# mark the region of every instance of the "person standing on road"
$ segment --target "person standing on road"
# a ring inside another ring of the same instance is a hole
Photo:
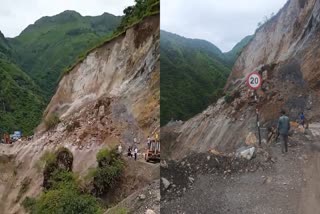
[[[147,142],[147,149],[150,149],[151,140],[149,136],[148,135]]]
[[[301,112],[300,115],[300,123],[303,127],[304,129],[305,125],[305,117],[303,112]]]
[[[288,150],[288,135],[290,128],[290,123],[289,118],[284,114],[286,114],[284,110],[282,110],[281,113],[281,115],[278,121],[278,132],[280,136],[281,144],[281,149],[282,153],[287,152]]]
[[[137,160],[137,155],[138,151],[137,147],[135,147],[134,152],[134,159]]]
[[[119,144],[118,148],[118,152],[121,156],[122,152],[122,148],[121,144]]]
[[[130,145],[128,148],[128,157],[132,157],[132,147]]]

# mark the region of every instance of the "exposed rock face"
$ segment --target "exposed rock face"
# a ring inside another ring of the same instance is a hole
[[[225,103],[223,98],[202,113],[187,121],[182,125],[178,125],[174,128],[164,127],[163,138],[168,134],[177,136],[174,140],[163,142],[164,146],[172,148],[170,156],[174,158],[181,158],[192,150],[202,152],[212,149],[220,151],[233,151],[245,144],[246,136],[251,132],[256,133],[256,106],[259,110],[262,128],[266,129],[275,125],[281,109],[285,109],[292,120],[296,120],[300,111],[304,111],[309,121],[318,119],[320,115],[320,109],[316,107],[320,105],[319,95],[320,91],[319,83],[320,73],[319,65],[320,55],[320,1],[314,0],[289,0],[279,13],[257,30],[255,36],[242,52],[236,62],[224,90],[229,92],[233,98],[230,103]],[[253,91],[246,86],[246,76],[253,71],[258,71],[263,77],[264,81],[262,87],[257,92],[257,101],[255,101]]]
[[[55,128],[45,132],[45,122],[39,126],[33,140],[18,142],[12,145],[0,145],[0,170],[2,166],[1,159],[3,154],[10,155],[10,162],[3,166],[6,173],[0,173],[0,191],[1,202],[0,207],[0,213],[25,213],[20,204],[26,196],[36,197],[42,190],[43,173],[36,167],[40,158],[47,150],[54,151],[64,147],[71,151],[73,156],[72,171],[83,177],[88,173],[88,169],[97,165],[96,154],[101,148],[117,146],[121,142],[124,149],[132,143],[134,136],[140,141],[139,147],[143,147],[149,133],[159,129],[159,88],[160,74],[159,51],[159,14],[147,18],[129,29],[122,35],[94,50],[68,74],[63,77],[55,94],[45,112],[44,117],[47,118],[53,113],[57,114],[61,121]],[[17,203],[16,201],[22,181],[26,177],[31,177],[30,187]],[[138,189],[131,189],[121,195],[120,200],[132,193]],[[146,185],[147,178],[143,184],[135,185],[136,188]],[[140,179],[135,170],[136,184]],[[126,180],[133,182],[132,178]],[[62,164],[67,167],[71,166]]]
[[[68,74],[63,77],[56,92],[46,110],[45,115],[46,118],[53,113],[59,114],[60,118],[66,120],[90,104],[99,100],[103,105],[98,106],[100,116],[105,114],[108,106],[112,117],[119,117],[124,120],[129,122],[136,121],[136,126],[143,127],[145,131],[153,131],[157,126],[157,120],[159,123],[159,61],[159,22],[157,17],[152,17],[146,22],[141,23],[130,29],[124,34],[91,52],[83,62],[79,64]],[[103,100],[109,100],[105,104]],[[113,101],[110,107],[111,98]],[[39,129],[41,132],[42,125]]]

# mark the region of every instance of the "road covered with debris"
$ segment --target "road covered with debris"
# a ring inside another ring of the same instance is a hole
[[[276,214],[314,213],[319,208],[318,201],[320,194],[320,158],[319,154],[320,150],[320,142],[318,141],[320,134],[320,124],[310,124],[309,129],[296,129],[293,134],[289,137],[289,152],[283,155],[279,143],[263,144],[260,148],[256,145],[254,155],[250,158],[242,157],[235,153],[225,154],[220,154],[215,151],[209,151],[205,153],[195,153],[186,157],[178,162],[170,161],[163,161],[161,165],[161,213],[213,213],[217,214],[228,213]]]

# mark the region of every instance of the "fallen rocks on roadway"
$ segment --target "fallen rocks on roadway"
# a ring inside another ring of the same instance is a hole
[[[255,147],[249,147],[251,148],[246,147],[242,147],[238,149],[236,153],[236,157],[244,158],[248,160],[251,160],[254,155],[255,151]]]
[[[167,163],[165,160],[161,160],[160,165],[160,166],[164,168],[168,168],[168,164]]]
[[[168,189],[171,184],[166,178],[162,177],[161,180],[163,184],[164,188],[164,189]]]

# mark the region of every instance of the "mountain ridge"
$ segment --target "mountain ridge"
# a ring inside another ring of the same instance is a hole
[[[215,101],[223,95],[223,89],[234,62],[236,54],[231,53],[232,59],[224,53],[215,45],[208,41],[200,39],[191,39],[163,30],[161,30],[161,73],[161,78],[166,79],[161,84],[161,124],[164,125],[172,119],[179,120],[186,120],[205,109],[210,104]],[[233,49],[238,51],[247,44],[241,45],[237,44],[240,48]]]

